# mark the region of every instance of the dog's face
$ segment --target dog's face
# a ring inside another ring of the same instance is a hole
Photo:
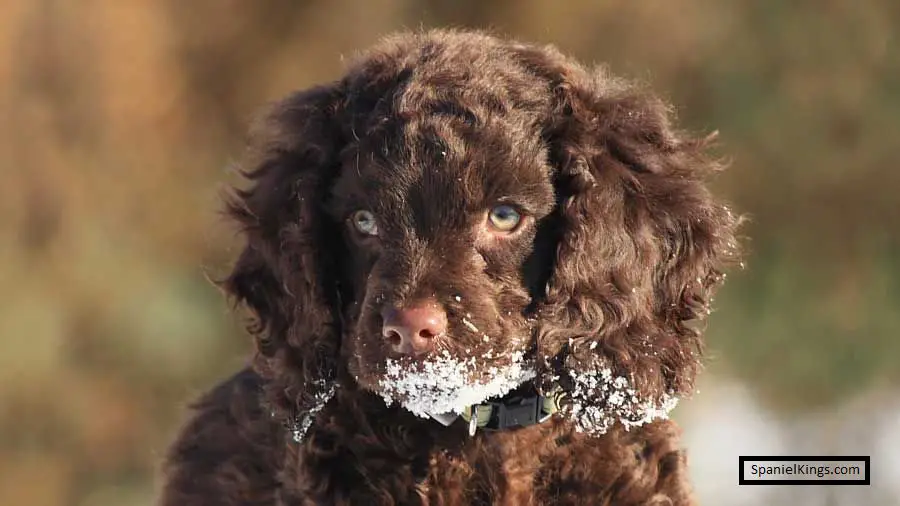
[[[384,132],[362,139],[343,155],[342,167],[328,206],[330,217],[341,226],[347,254],[342,266],[345,301],[343,351],[350,373],[363,388],[369,389],[420,414],[457,411],[493,395],[500,395],[533,376],[533,335],[528,313],[533,288],[545,272],[535,267],[544,252],[536,242],[538,229],[555,207],[554,177],[537,130],[497,114],[486,124],[476,125],[424,111]],[[435,133],[443,129],[451,133],[453,142]]]
[[[705,178],[719,166],[705,154],[706,140],[687,138],[671,126],[667,105],[597,69],[589,70],[554,51],[470,33],[434,32],[390,38],[358,60],[341,81],[293,95],[273,108],[253,141],[247,175],[255,184],[230,200],[229,211],[246,232],[249,242],[224,287],[257,316],[250,329],[257,341],[256,369],[265,377],[268,399],[283,415],[312,409],[335,382],[345,379],[423,416],[454,411],[508,391],[536,374],[542,386],[554,381],[572,403],[570,414],[584,429],[602,431],[615,419],[645,420],[671,396],[689,392],[699,362],[700,330],[693,322],[704,319],[723,267],[737,258],[734,233],[740,221],[708,193]]]

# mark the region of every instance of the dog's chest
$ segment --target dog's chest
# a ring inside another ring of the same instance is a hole
[[[546,456],[548,446],[545,441],[547,430],[536,429],[511,432],[487,434],[474,438],[468,447],[461,452],[436,451],[430,456],[428,473],[419,482],[420,490],[426,493],[430,504],[449,504],[512,506],[526,506],[539,504],[536,486],[540,474],[545,471],[542,456]]]
[[[565,425],[551,422],[509,431],[480,432],[471,437],[464,431],[436,436],[420,438],[403,431],[384,431],[380,434],[356,432],[337,446],[307,447],[288,457],[282,501],[284,505],[307,504],[310,497],[317,497],[323,504],[364,505],[524,506],[582,504],[585,496],[599,497],[602,487],[596,476],[588,477],[588,488],[583,487],[586,476],[579,472],[571,473],[573,452],[579,455],[577,468],[588,469],[597,467],[586,461],[598,457],[596,452],[585,453],[585,442],[574,437]],[[314,437],[313,441],[336,441],[332,438]]]

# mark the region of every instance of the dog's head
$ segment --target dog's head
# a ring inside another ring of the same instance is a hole
[[[589,71],[551,49],[508,42],[481,34],[440,31],[391,37],[358,59],[339,82],[293,95],[273,107],[256,131],[246,174],[255,184],[230,199],[229,210],[246,232],[249,242],[224,286],[254,312],[259,371],[268,379],[269,398],[282,410],[306,410],[340,377],[421,415],[454,411],[505,392],[537,376],[540,387],[559,386],[569,398],[569,412],[583,429],[600,430],[616,415],[636,422],[667,400],[690,390],[700,354],[700,330],[693,322],[703,320],[723,265],[734,258],[737,218],[711,197],[703,180],[718,166],[703,155],[705,141],[690,140],[673,130],[665,104],[600,70]]]

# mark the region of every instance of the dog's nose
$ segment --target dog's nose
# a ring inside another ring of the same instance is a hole
[[[434,346],[434,338],[446,332],[447,328],[447,317],[445,312],[436,301],[427,300],[401,308],[389,308],[383,311],[383,335],[389,342],[395,352],[407,355],[422,355],[431,351]]]

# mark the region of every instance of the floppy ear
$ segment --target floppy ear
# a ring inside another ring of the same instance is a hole
[[[334,126],[338,95],[335,87],[321,87],[298,93],[274,105],[251,132],[251,143],[242,173],[251,183],[250,189],[233,191],[226,201],[228,214],[239,224],[248,242],[223,286],[237,303],[243,303],[253,314],[248,329],[255,339],[257,348],[253,366],[264,379],[267,398],[275,415],[284,421],[315,412],[322,399],[333,389],[339,348],[340,325],[336,265],[341,257],[340,244],[323,208],[325,198],[338,171],[338,152],[341,146],[340,133]]]
[[[708,139],[690,139],[672,129],[668,107],[661,101],[605,74],[545,60],[541,65],[552,86],[556,100],[545,132],[556,173],[559,206],[554,218],[560,229],[555,263],[542,301],[538,306],[538,342],[549,377],[560,383],[569,399],[568,410],[583,430],[602,432],[618,419],[627,425],[643,423],[672,408],[678,396],[690,393],[702,350],[700,322],[706,317],[715,286],[723,279],[722,267],[737,257],[734,233],[739,220],[710,195],[704,179],[721,167],[705,154]]]

